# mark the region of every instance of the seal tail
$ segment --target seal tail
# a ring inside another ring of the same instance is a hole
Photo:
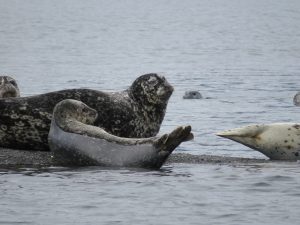
[[[170,133],[169,134],[165,134],[158,139],[155,143],[155,145],[159,152],[170,154],[174,151],[176,147],[177,147],[183,142],[191,140],[195,137],[193,135],[191,132],[191,126],[180,126],[175,129]]]

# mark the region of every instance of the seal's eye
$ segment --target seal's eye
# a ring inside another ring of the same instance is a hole
[[[11,80],[9,81],[13,86],[17,86],[17,84],[15,80]]]

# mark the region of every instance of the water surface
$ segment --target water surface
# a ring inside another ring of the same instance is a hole
[[[300,119],[299,107],[292,106],[292,98],[299,89],[300,63],[300,2],[296,0],[275,1],[267,0],[151,0],[101,1],[57,0],[9,0],[0,0],[0,73],[11,74],[18,80],[22,95],[26,96],[68,88],[90,88],[109,91],[126,89],[138,75],[151,72],[163,73],[176,90],[170,100],[166,116],[160,133],[168,132],[180,124],[192,124],[195,140],[181,145],[177,151],[195,154],[207,154],[256,158],[266,158],[261,154],[233,142],[214,136],[216,132],[253,123],[296,122]],[[166,165],[161,171],[111,170],[104,168],[50,168],[40,169],[2,170],[0,178],[1,207],[0,224],[196,224],[299,224],[297,213],[299,206],[299,163],[274,163],[254,165],[200,165],[178,164]],[[182,100],[185,90],[199,90],[205,98],[201,100]]]

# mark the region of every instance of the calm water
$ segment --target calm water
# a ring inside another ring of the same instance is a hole
[[[18,80],[22,95],[25,96],[68,88],[83,87],[109,91],[126,89],[138,75],[150,72],[163,73],[175,88],[161,131],[165,133],[182,124],[192,124],[196,140],[181,145],[177,151],[195,154],[209,154],[241,157],[266,158],[261,154],[231,141],[219,138],[213,134],[219,131],[252,123],[291,122],[300,121],[300,108],[292,105],[292,98],[300,88],[300,2],[296,0],[186,0],[132,0],[116,1],[92,0],[88,1],[72,0],[0,0],[0,74],[12,74]],[[300,205],[300,163],[274,163],[251,165],[201,165],[179,164],[166,165],[160,171],[112,170],[97,167],[76,169],[60,168],[0,170],[0,224],[300,224],[298,209]],[[185,90],[199,90],[206,99],[200,100],[182,100]]]

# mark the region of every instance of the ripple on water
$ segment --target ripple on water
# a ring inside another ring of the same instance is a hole
[[[299,16],[299,1],[292,0],[280,1],[260,0],[202,1],[194,0],[186,1],[168,0],[154,1],[138,0],[116,1],[71,1],[44,0],[42,4],[30,0],[26,1],[7,1],[0,6],[0,53],[1,73],[13,74],[20,84],[21,95],[25,96],[68,88],[86,87],[101,90],[125,90],[139,74],[163,71],[175,90],[170,100],[161,132],[168,132],[180,124],[192,124],[195,141],[183,143],[178,150],[198,154],[222,155],[266,159],[263,155],[237,143],[214,136],[216,132],[253,123],[291,122],[300,120],[299,108],[293,106],[292,98],[299,88],[299,45],[300,41]],[[156,171],[92,167],[82,168],[24,168],[12,170],[0,170],[0,195],[1,201],[0,224],[123,224],[223,224],[299,224],[300,192],[299,163],[272,162],[259,164],[217,165],[172,164]],[[199,90],[206,98],[196,101],[186,101],[182,99],[183,92],[190,89]]]

